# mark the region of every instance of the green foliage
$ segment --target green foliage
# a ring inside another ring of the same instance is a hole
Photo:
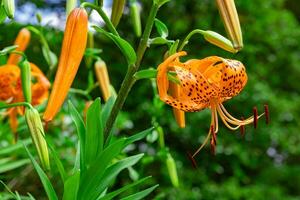
[[[244,38],[244,50],[234,55],[193,36],[185,49],[188,53],[187,58],[202,58],[213,55],[240,60],[246,67],[249,79],[246,87],[241,94],[223,105],[236,117],[251,115],[252,106],[257,106],[261,113],[266,102],[270,105],[271,123],[267,126],[262,119],[258,123],[258,129],[254,130],[251,126],[247,126],[245,138],[240,137],[238,132],[229,132],[224,126],[220,126],[215,157],[211,156],[207,147],[197,156],[198,170],[193,168],[186,155],[187,151],[192,152],[202,143],[208,131],[210,115],[208,110],[186,114],[187,128],[179,129],[173,117],[172,110],[161,102],[157,96],[155,82],[146,80],[156,76],[156,68],[163,60],[163,55],[172,47],[173,54],[177,48],[176,38],[182,40],[193,29],[212,30],[225,36],[225,30],[221,21],[214,1],[193,1],[174,0],[161,7],[157,17],[160,21],[156,21],[156,30],[152,31],[151,38],[148,42],[148,49],[142,62],[141,70],[134,75],[139,81],[135,84],[113,129],[114,135],[109,139],[93,140],[102,136],[96,133],[96,129],[103,129],[115,100],[112,98],[102,106],[98,99],[85,120],[81,117],[86,99],[85,95],[70,94],[73,104],[69,103],[69,113],[65,106],[47,132],[47,140],[51,140],[52,164],[56,165],[49,176],[57,195],[62,195],[64,199],[83,198],[85,194],[91,199],[97,196],[101,199],[125,198],[133,194],[137,197],[154,188],[156,183],[161,184],[147,199],[220,199],[280,199],[295,200],[300,198],[299,187],[300,183],[299,162],[300,151],[299,147],[300,91],[298,86],[300,54],[299,40],[300,36],[300,25],[296,15],[286,7],[296,0],[253,0],[235,1],[238,10]],[[101,59],[106,61],[112,85],[118,89],[126,72],[126,65],[120,53],[124,52],[128,63],[134,63],[136,59],[134,48],[137,44],[128,15],[124,14],[118,30],[122,39],[100,30],[101,34],[95,33],[95,48],[102,48]],[[40,37],[33,34],[31,43],[26,53],[29,60],[47,71],[50,65]],[[28,191],[41,200],[45,195],[37,178],[32,175],[20,176],[20,185],[12,188],[25,196]],[[14,22],[0,25],[0,49],[11,45],[20,26]],[[45,38],[52,52],[59,56],[62,33],[49,27],[44,27]],[[8,162],[25,159],[24,152],[20,151],[18,142],[11,150],[4,150],[1,143],[0,156],[2,151],[8,151],[2,157]],[[172,185],[166,161],[170,152],[176,165],[180,186],[176,188]],[[75,88],[87,88],[88,71],[83,62],[73,86]],[[0,139],[6,141],[12,141],[7,120],[1,117],[0,130]],[[140,178],[152,175],[152,179],[144,178],[132,182],[124,169],[133,165]],[[141,0],[142,9],[141,16],[143,26],[151,5],[151,1]],[[2,174],[5,184],[20,174],[19,167]],[[21,139],[29,137],[21,117],[19,130]],[[137,140],[129,136],[152,125],[156,127],[141,133]],[[3,188],[0,198],[14,198]],[[93,98],[100,96],[100,91],[94,90],[89,94]],[[103,34],[112,39],[122,51],[117,51],[115,45],[104,37]],[[89,118],[98,122],[89,128]],[[30,184],[37,185],[36,191],[30,188]],[[148,141],[136,141],[141,139],[148,135]],[[59,176],[64,177],[60,182]],[[23,166],[29,167],[25,162]],[[128,135],[127,139],[121,138]]]

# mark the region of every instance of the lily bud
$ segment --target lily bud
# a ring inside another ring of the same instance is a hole
[[[21,70],[21,74],[22,88],[24,97],[26,102],[31,103],[32,96],[31,93],[31,70],[30,63],[26,60],[25,60],[21,62],[20,63],[19,65]]]
[[[173,186],[175,187],[179,187],[179,182],[178,178],[176,165],[175,161],[171,155],[171,154],[168,153],[166,161],[166,163],[169,175]]]
[[[135,33],[137,37],[140,37],[142,32],[141,27],[141,21],[139,7],[138,2],[137,4],[136,0],[131,0],[130,5],[130,13],[131,19]]]
[[[16,51],[24,52],[27,47],[29,43],[31,35],[29,30],[25,28],[22,28],[19,32],[16,39],[14,43],[14,45],[18,45],[18,48],[17,46]],[[8,59],[7,64],[12,64],[17,65],[20,60],[21,56],[22,55],[14,54],[10,54],[9,58]]]
[[[63,103],[65,99],[75,77],[84,54],[85,48],[86,48],[88,28],[88,16],[86,11],[82,8],[75,8],[68,17],[65,30],[62,47],[58,68],[55,78],[52,91],[50,96],[46,110],[44,114],[43,119],[47,122],[52,120],[59,110]]]
[[[44,137],[45,135],[42,123],[38,112],[35,108],[31,107],[30,108],[26,108],[25,113],[25,118],[34,144],[37,150],[38,154],[41,164],[44,169],[50,169],[49,153],[46,141]]]
[[[230,38],[233,44],[233,47],[238,50],[242,49],[243,45],[243,41],[241,29],[239,20],[237,12],[235,5],[234,0],[216,0],[217,5],[226,30],[228,35]]]
[[[175,118],[176,122],[180,128],[185,128],[185,112],[176,108],[173,108],[173,114]],[[180,86],[178,84],[171,82],[169,82],[169,89],[173,97],[176,98],[180,96]]]
[[[97,79],[101,90],[102,92],[104,101],[107,101],[111,95],[110,84],[109,76],[108,74],[107,67],[104,61],[100,60],[96,62],[94,66],[95,66],[95,70]]]
[[[111,16],[111,20],[114,26],[117,27],[117,25],[118,25],[121,18],[123,14],[123,12],[126,2],[126,0],[113,0],[112,11]]]
[[[206,31],[202,31],[204,32],[202,33],[205,39],[205,40],[214,45],[232,53],[236,53],[238,50],[234,48],[231,42],[231,41],[219,34],[213,31],[209,31],[210,30]]]
[[[14,18],[15,6],[15,1],[13,0],[2,0],[2,3],[4,7],[6,13],[9,18],[12,19]]]

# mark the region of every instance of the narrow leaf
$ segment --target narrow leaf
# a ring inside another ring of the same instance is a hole
[[[88,199],[97,199],[105,189],[106,188],[110,185],[115,178],[122,170],[135,164],[142,158],[144,154],[139,154],[137,155],[128,157],[117,162],[113,164],[108,168],[106,169],[104,174],[100,181],[96,184],[92,186],[93,190],[85,197]]]
[[[77,133],[79,138],[80,148],[80,166],[82,171],[85,171],[83,170],[85,167],[85,161],[84,157],[85,153],[85,143],[86,131],[84,123],[82,118],[74,106],[71,101],[68,101],[69,108],[69,112],[73,121],[74,122],[77,129]]]
[[[65,181],[64,186],[63,200],[73,200],[77,199],[77,194],[79,186],[80,176],[80,171],[77,171]]]
[[[17,168],[27,164],[31,162],[30,161],[29,159],[22,159],[20,160],[14,161],[3,163],[5,164],[0,165],[0,174]]]
[[[167,26],[161,21],[157,19],[155,19],[155,26],[160,36],[165,39],[166,37],[167,39],[168,34],[169,34]]]
[[[103,142],[104,138],[103,133],[103,129],[101,115],[101,103],[100,98],[97,98],[91,105],[88,109],[86,119],[86,146],[85,144],[86,149],[85,153],[86,165],[88,165],[93,161],[94,161],[96,157],[103,149]]]
[[[119,48],[122,52],[126,59],[129,65],[133,64],[135,63],[137,58],[136,55],[136,54],[132,46],[125,40],[119,37],[107,32],[101,28],[97,27],[98,26],[93,26],[96,31],[102,33],[111,39]]]
[[[132,183],[112,192],[107,194],[103,197],[98,200],[110,200],[112,199],[123,192],[138,185],[139,185],[144,182],[150,178],[152,177],[149,176],[134,182],[135,183]]]
[[[153,131],[154,127],[152,127],[143,131],[133,135],[126,139],[125,143],[125,147],[126,146],[142,139],[148,135],[149,133]]]
[[[126,197],[121,199],[122,200],[138,200],[142,199],[149,194],[156,188],[160,185],[156,185],[154,186],[149,188],[137,193]]]
[[[39,176],[45,190],[49,200],[58,200],[57,196],[53,187],[50,181],[45,173],[39,165],[35,160],[31,154],[26,146],[24,144],[24,147],[35,169]]]

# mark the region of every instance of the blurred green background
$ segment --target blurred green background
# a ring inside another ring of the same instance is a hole
[[[300,25],[300,9],[298,0],[235,0],[243,32],[244,46],[242,51],[235,55],[223,51],[207,43],[199,36],[194,36],[186,49],[190,58],[202,58],[213,55],[240,60],[246,66],[249,79],[247,85],[241,94],[223,105],[236,117],[249,116],[252,112],[252,108],[256,106],[261,114],[264,104],[269,104],[271,124],[265,126],[264,119],[259,121],[257,130],[247,125],[245,139],[239,135],[239,131],[231,132],[225,126],[221,125],[218,136],[218,142],[215,156],[210,154],[209,146],[200,152],[197,158],[198,168],[194,169],[187,157],[187,151],[194,152],[204,139],[209,129],[210,117],[209,110],[186,114],[187,127],[181,130],[175,122],[170,107],[161,103],[155,99],[150,80],[138,81],[130,93],[115,129],[116,135],[127,135],[150,127],[154,116],[165,131],[165,143],[176,162],[180,184],[179,188],[172,187],[165,164],[161,161],[159,147],[154,133],[148,140],[133,147],[132,152],[145,152],[148,156],[134,168],[141,176],[153,175],[153,182],[161,184],[152,195],[151,199],[223,200],[228,199],[262,200],[266,199],[279,200],[293,200],[300,199],[300,137],[299,133],[300,107],[300,90],[299,86],[300,70]],[[160,9],[157,17],[169,27],[170,39],[182,39],[193,29],[213,30],[225,36],[226,34],[214,1],[210,0],[173,0]],[[74,125],[70,121],[65,107],[47,133],[58,149],[66,165],[74,159],[74,147],[77,143]],[[0,174],[0,178],[22,194],[31,193],[38,199],[42,199],[44,192],[37,176],[30,163],[23,167]],[[102,49],[101,57],[107,63],[111,81],[117,91],[126,71],[126,61],[114,44],[102,35],[95,34],[95,46]],[[25,25],[10,21],[0,26],[0,48],[11,45],[20,28]],[[163,59],[163,55],[167,48],[163,46],[153,46],[148,50],[142,63],[142,68],[156,67]],[[31,62],[35,63],[45,71],[48,67],[41,53],[40,44],[37,37],[33,34],[30,46],[26,52]],[[125,13],[118,28],[121,35],[136,47],[139,39],[134,36],[129,15]],[[46,26],[45,35],[52,50],[59,56],[62,35],[61,30]],[[52,1],[41,3],[41,1],[33,1],[39,9],[48,8],[40,14],[64,11],[64,1]],[[74,88],[86,88],[87,72],[84,61],[73,85]],[[7,121],[3,118],[0,128],[1,145],[4,146],[11,141]],[[142,20],[143,26],[151,4],[150,0],[142,0]],[[86,99],[80,96],[70,94],[69,98],[82,110]],[[20,118],[19,138],[24,139],[29,137],[25,126]],[[51,179],[58,191],[62,190],[57,173],[53,174]],[[116,182],[115,187],[125,184],[128,179],[125,171]],[[14,152],[16,157],[26,157],[23,152]],[[91,94],[94,98],[101,95],[97,89]],[[24,6],[25,1],[18,1],[17,8]],[[58,16],[64,19],[64,12]],[[152,37],[158,34],[153,31]]]

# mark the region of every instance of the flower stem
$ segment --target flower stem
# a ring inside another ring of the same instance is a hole
[[[24,106],[30,108],[32,108],[32,105],[30,103],[24,102],[19,102],[17,103],[8,104],[4,104],[2,105],[1,103],[0,108],[1,109],[9,108],[13,107]]]
[[[117,36],[119,36],[119,35],[111,21],[102,9],[103,8],[99,7],[92,3],[87,2],[83,2],[81,5],[81,7],[85,7],[83,8],[89,7],[97,11],[107,26],[107,27],[111,33]]]
[[[135,82],[134,75],[138,70],[140,66],[142,59],[147,48],[147,42],[150,36],[154,22],[154,20],[159,8],[159,4],[154,3],[153,4],[150,11],[144,31],[137,50],[137,60],[135,64],[128,66],[128,70],[122,83],[116,100],[114,104],[111,112],[105,126],[104,133],[105,138],[107,138],[110,133],[113,126],[116,120],[117,116],[119,112],[122,108],[127,97],[131,89]]]
[[[196,30],[191,31],[185,38],[181,44],[178,50],[178,52],[183,50],[184,46],[188,44],[189,39],[195,34],[203,34],[204,31],[199,29],[194,29]]]

